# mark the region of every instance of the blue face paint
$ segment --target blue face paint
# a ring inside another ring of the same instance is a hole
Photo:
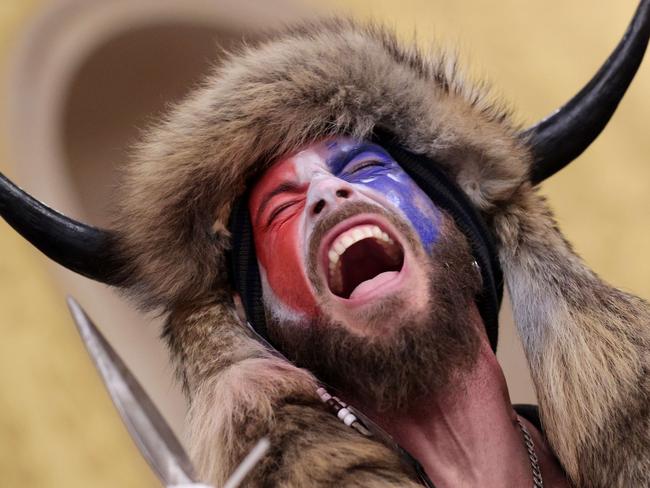
[[[381,194],[400,210],[412,225],[418,234],[423,245],[427,251],[431,251],[433,244],[438,240],[441,220],[441,214],[428,197],[389,154],[382,147],[373,144],[360,142],[349,139],[338,139],[327,144],[328,151],[331,155],[327,159],[328,166],[332,174],[354,185],[369,188]]]

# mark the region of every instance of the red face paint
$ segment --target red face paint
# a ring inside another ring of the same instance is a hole
[[[301,230],[302,212],[304,208],[307,185],[299,181],[294,156],[280,160],[264,174],[251,193],[249,207],[255,240],[255,247],[259,263],[266,275],[267,280],[275,295],[282,303],[293,311],[313,316],[316,312],[316,305],[312,289],[306,276],[303,261],[303,246],[304,234]],[[286,190],[273,196],[279,189]]]

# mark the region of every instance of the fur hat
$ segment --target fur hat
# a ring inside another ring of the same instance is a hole
[[[414,49],[402,48],[390,33],[374,27],[359,27],[342,20],[315,25],[308,25],[255,48],[248,47],[221,65],[199,90],[169,113],[166,120],[148,134],[127,171],[115,225],[132,268],[126,274],[139,284],[146,302],[167,307],[197,297],[225,284],[224,252],[229,246],[227,227],[232,201],[243,193],[247,182],[279,157],[298,150],[303,145],[332,135],[349,135],[359,139],[369,138],[377,128],[388,129],[404,148],[433,158],[463,187],[472,202],[488,216],[512,197],[513,193],[527,178],[531,156],[501,107],[490,102],[483,92],[465,83],[451,58],[422,56]]]

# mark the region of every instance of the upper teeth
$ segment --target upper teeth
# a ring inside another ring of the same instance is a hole
[[[373,237],[392,245],[394,242],[389,236],[376,225],[361,225],[352,228],[340,234],[331,246],[328,253],[330,270],[334,268],[338,262],[340,257],[350,246],[363,239]]]

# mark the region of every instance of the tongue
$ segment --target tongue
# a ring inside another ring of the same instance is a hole
[[[373,278],[362,282],[354,289],[350,295],[349,299],[360,297],[375,290],[379,287],[397,277],[399,273],[398,271],[386,271],[388,272],[383,272],[377,275]]]

